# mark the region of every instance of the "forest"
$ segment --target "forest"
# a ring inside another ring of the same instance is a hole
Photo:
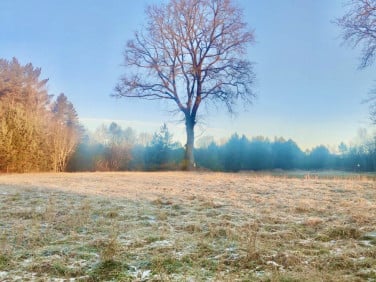
[[[195,151],[196,169],[202,170],[236,172],[243,171],[296,170],[339,170],[355,172],[375,171],[376,144],[374,140],[364,139],[361,144],[350,146],[340,143],[337,153],[333,153],[325,146],[321,145],[303,152],[293,140],[287,140],[281,137],[271,140],[262,136],[254,137],[250,139],[243,135],[241,136],[235,133],[226,141],[221,144],[216,143],[212,137],[205,137],[198,139]],[[114,122],[107,126],[103,125],[93,133],[86,134],[69,161],[67,171],[111,171],[134,170],[148,171],[165,170],[181,170],[184,156],[184,147],[178,142],[174,142],[172,134],[164,123],[159,130],[153,134],[142,133],[138,134],[135,130],[129,127],[124,129]]]
[[[354,54],[345,55],[337,47],[338,32],[334,33],[333,24],[340,28],[343,42],[355,49],[361,47],[360,70],[373,66],[376,58],[376,0],[344,0],[330,1],[247,1],[225,0],[89,1],[4,1],[0,4],[0,281],[269,281],[290,282],[305,281],[376,281],[376,133],[360,127],[376,124],[376,88],[368,84],[375,72],[350,72]],[[163,107],[180,124],[178,132],[157,113]],[[362,102],[369,106],[370,123],[363,122],[364,110],[356,105],[368,90],[370,95]],[[142,19],[140,5],[150,2]],[[231,124],[223,120],[225,114],[235,118]],[[125,98],[127,104],[116,102],[112,98]]]
[[[165,124],[153,134],[143,132],[139,133],[133,128],[123,128],[114,122],[109,125],[103,125],[94,132],[90,132],[80,125],[78,117],[73,105],[63,93],[54,98],[47,90],[47,80],[40,78],[41,70],[30,63],[23,66],[15,58],[10,61],[0,59],[0,111],[2,118],[0,122],[0,171],[5,172],[64,171],[116,171],[137,170],[144,171],[167,170],[179,170],[183,168],[185,147],[173,139],[173,135]],[[325,170],[330,169],[350,171],[376,171],[376,139],[364,137],[360,143],[349,146],[341,142],[335,154],[324,145],[303,152],[293,140],[286,140],[282,137],[275,137],[273,141],[263,136],[249,137],[235,133],[230,137],[219,144],[211,137],[203,137],[197,140],[194,152],[196,169],[216,171],[236,171],[289,170],[297,169],[310,170]]]
[[[70,158],[74,152],[80,139],[80,127],[77,114],[72,104],[62,92],[55,99],[47,90],[47,79],[40,79],[41,69],[35,67],[30,63],[23,66],[14,58],[9,61],[0,58],[0,171],[9,172],[52,171],[58,172],[64,171]]]
[[[291,170],[297,169],[314,170],[375,171],[376,137],[363,136],[359,142],[350,144],[341,143],[337,148],[329,148],[322,144],[304,152],[295,141],[281,137],[270,138],[263,136],[240,135],[235,132],[225,141],[217,142],[210,136],[195,138],[195,126],[200,120],[199,110],[201,103],[213,105],[222,104],[231,115],[238,100],[249,106],[256,96],[254,91],[255,75],[252,62],[244,56],[247,46],[254,43],[254,32],[248,29],[240,8],[232,5],[231,1],[197,2],[172,2],[166,5],[154,6],[146,10],[146,15],[149,19],[145,29],[135,33],[135,38],[128,41],[124,51],[124,64],[127,68],[115,87],[112,97],[171,101],[185,126],[187,140],[183,144],[174,141],[173,136],[165,124],[154,134],[139,132],[132,128],[123,128],[114,122],[100,127],[94,132],[90,132],[81,125],[75,108],[64,93],[56,94],[48,93],[48,79],[40,78],[41,70],[30,63],[23,65],[15,58],[10,60],[0,59],[0,172],[69,171],[182,170],[240,171]],[[343,30],[343,42],[364,45],[360,68],[365,68],[373,63],[376,49],[374,43],[373,14],[375,3],[366,1],[353,1],[353,7],[344,16],[333,21]],[[371,95],[369,99],[371,119],[375,116],[375,98]]]

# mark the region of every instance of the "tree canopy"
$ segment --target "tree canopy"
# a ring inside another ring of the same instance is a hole
[[[37,171],[65,171],[68,159],[73,153],[76,146],[79,141],[79,130],[78,118],[73,105],[69,102],[64,94],[60,94],[55,102],[47,90],[47,79],[40,79],[41,69],[35,67],[30,63],[22,66],[15,57],[10,61],[0,58],[0,171],[18,172]]]
[[[157,5],[149,6],[146,12],[148,19],[145,29],[134,34],[134,39],[128,41],[124,54],[124,63],[127,69],[115,89],[115,95],[119,97],[130,97],[148,99],[165,99],[173,103],[177,112],[181,113],[185,121],[187,138],[185,159],[189,168],[194,165],[193,149],[194,145],[194,128],[197,122],[199,106],[203,103],[224,103],[230,112],[234,112],[234,106],[239,98],[247,102],[251,102],[254,95],[251,88],[254,81],[254,74],[251,63],[245,55],[249,45],[254,39],[253,33],[243,20],[242,10],[231,0],[170,0],[169,2]]]

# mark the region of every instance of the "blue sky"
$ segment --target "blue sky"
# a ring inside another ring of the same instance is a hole
[[[219,139],[235,132],[251,137],[261,135],[269,137],[281,136],[295,140],[303,149],[322,144],[336,146],[342,141],[349,143],[356,135],[359,128],[372,128],[368,118],[368,106],[361,103],[375,83],[374,66],[364,70],[358,70],[360,51],[341,44],[340,31],[331,21],[344,13],[343,0],[236,0],[244,10],[245,19],[255,32],[256,43],[249,48],[248,57],[254,62],[257,79],[254,89],[258,96],[253,106],[244,111],[241,106],[235,118],[224,113],[225,107],[207,112],[202,108],[200,113],[204,117],[196,130],[197,137],[209,135]],[[116,121],[125,126],[131,126],[139,132],[153,132],[166,121],[177,139],[184,140],[184,126],[178,123],[178,117],[169,115],[170,105],[163,102],[111,98],[110,94],[123,71],[122,54],[126,41],[133,38],[133,32],[141,27],[145,21],[144,10],[147,4],[161,2],[157,0],[122,1],[118,0],[0,0],[0,57],[10,59],[14,56],[24,64],[30,62],[42,69],[42,78],[49,78],[49,91],[54,94],[65,93],[73,103],[83,123],[92,128],[104,122]]]

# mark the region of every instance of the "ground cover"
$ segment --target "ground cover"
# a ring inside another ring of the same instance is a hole
[[[376,281],[376,186],[373,179],[352,175],[348,177],[320,177],[310,174],[300,177],[278,175],[242,173],[234,174],[199,172],[190,173],[176,172],[127,172],[123,173],[24,174],[0,175],[0,281]]]

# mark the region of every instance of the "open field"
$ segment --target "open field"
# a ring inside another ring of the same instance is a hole
[[[0,281],[254,281],[376,281],[376,186],[374,180],[360,177],[336,178],[302,177],[298,178],[242,173],[235,174],[207,173],[160,172],[155,173],[128,172],[120,173],[31,174],[13,175],[0,175]]]

